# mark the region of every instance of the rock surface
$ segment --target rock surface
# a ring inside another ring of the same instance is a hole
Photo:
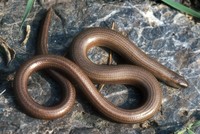
[[[20,46],[24,35],[25,27],[23,27],[23,33],[19,31],[22,16],[24,12],[26,3],[20,0],[9,1],[5,5],[0,3],[0,36],[7,40],[8,44],[16,51],[17,55],[13,62],[8,67],[5,63],[4,55],[0,53],[0,76],[0,133],[57,133],[86,134],[90,133],[97,134],[126,134],[171,133],[186,126],[183,125],[193,120],[200,120],[200,84],[199,80],[200,76],[200,24],[188,19],[185,15],[174,10],[162,4],[154,4],[146,1],[138,0],[66,0],[64,4],[58,4],[53,7],[55,12],[53,16],[51,26],[49,32],[49,52],[61,55],[67,51],[73,38],[82,30],[88,27],[111,27],[112,23],[115,22],[119,31],[123,31],[127,34],[128,38],[134,42],[145,52],[150,56],[154,58],[164,65],[180,74],[185,76],[190,85],[187,89],[175,89],[167,86],[161,83],[163,95],[162,105],[159,112],[151,119],[142,123],[134,124],[123,124],[110,121],[100,114],[95,109],[79,91],[77,91],[77,100],[71,112],[62,118],[50,121],[38,120],[25,115],[16,102],[12,87],[12,80],[15,72],[22,63],[35,55],[38,33],[41,22],[46,12],[44,9],[50,6],[45,3],[49,1],[37,1],[27,19],[26,23],[31,25],[31,34],[26,46]],[[60,87],[51,79],[41,73],[37,73],[30,77],[28,86],[30,93],[37,102],[47,105],[50,105],[58,101],[60,94],[58,90]],[[131,90],[131,87],[122,85],[106,85],[100,92],[109,100],[120,107],[127,108],[138,103],[139,96],[136,90]],[[98,64],[106,64],[108,57],[108,51],[101,48],[94,48],[89,52],[88,57],[94,62]],[[113,64],[118,61],[118,56],[114,56]]]

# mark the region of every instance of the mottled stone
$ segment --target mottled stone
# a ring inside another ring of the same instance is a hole
[[[90,134],[88,133],[95,134],[102,134],[98,131],[100,130],[89,128],[75,128],[71,130],[69,134]]]
[[[50,53],[62,55],[68,51],[72,40],[78,33],[88,27],[105,27],[110,28],[114,21],[117,25],[117,30],[125,32],[130,40],[136,43],[136,45],[149,55],[157,60],[164,65],[180,74],[185,76],[190,85],[187,89],[175,89],[167,86],[161,83],[163,96],[162,105],[158,113],[154,117],[143,123],[131,124],[123,124],[112,121],[106,118],[91,106],[86,97],[77,88],[77,100],[71,112],[62,118],[50,121],[40,120],[32,118],[23,113],[22,109],[17,105],[15,97],[12,87],[12,76],[22,63],[35,55],[38,33],[42,19],[46,13],[44,8],[48,8],[51,0],[36,2],[30,14],[27,19],[26,24],[31,24],[31,32],[29,40],[26,46],[20,46],[24,36],[25,26],[23,28],[23,32],[19,31],[22,16],[25,9],[25,1],[16,0],[14,1],[8,1],[5,6],[0,3],[0,36],[7,40],[8,44],[17,52],[16,59],[8,66],[5,64],[3,54],[0,55],[0,76],[0,133],[69,133],[74,134],[78,133],[115,134],[132,134],[171,133],[185,126],[186,123],[191,121],[191,119],[200,120],[200,108],[199,104],[200,100],[200,31],[200,23],[195,23],[183,14],[162,4],[153,4],[147,1],[139,0],[67,0],[65,4],[54,5],[54,13],[51,26],[49,30],[49,49]],[[28,88],[29,92],[37,102],[48,106],[59,102],[61,94],[59,85],[42,72],[30,76]],[[125,85],[107,85],[100,91],[102,95],[117,106],[127,109],[137,107],[140,103],[141,94],[135,88]],[[109,52],[109,49],[100,48],[96,47],[91,49],[87,55],[95,64],[107,64]],[[116,54],[114,54],[113,64],[119,64],[121,58]],[[195,128],[194,131],[199,132],[199,128]]]
[[[146,129],[140,132],[143,134],[155,134],[155,130],[152,128],[148,129]]]

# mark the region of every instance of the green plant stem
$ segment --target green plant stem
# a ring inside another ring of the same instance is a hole
[[[23,16],[22,23],[20,27],[20,32],[22,28],[26,19],[32,8],[35,0],[28,0],[27,3],[25,11]]]
[[[200,18],[200,12],[198,12],[181,4],[173,1],[174,0],[162,0],[163,2],[167,4],[176,9],[180,10],[180,11],[188,14],[193,16],[197,18]]]

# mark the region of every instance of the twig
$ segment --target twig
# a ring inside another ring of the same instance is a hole
[[[111,65],[112,64],[113,56],[112,49],[111,51],[110,49],[109,54],[107,65]],[[99,92],[104,88],[105,84],[99,84],[98,88]],[[111,29],[114,30],[115,30],[115,23],[113,21]]]

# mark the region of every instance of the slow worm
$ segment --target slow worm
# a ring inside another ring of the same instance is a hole
[[[136,45],[120,34],[111,30],[103,28],[90,28],[78,34],[71,44],[71,58],[75,63],[61,56],[49,55],[48,52],[48,26],[49,28],[52,12],[50,8],[45,19],[38,43],[38,52],[40,55],[33,58],[24,63],[17,72],[14,83],[15,91],[18,102],[28,115],[42,119],[54,119],[62,116],[69,112],[74,102],[75,92],[70,81],[75,82],[93,105],[95,107],[104,115],[114,121],[125,123],[135,123],[144,121],[152,117],[158,110],[161,104],[162,95],[159,83],[158,83],[157,79],[164,82],[169,85],[175,87],[187,87],[187,83],[183,77],[168,69],[154,60],[150,58],[138,48],[137,49]],[[27,84],[28,78],[32,73],[44,68],[53,69],[48,71],[52,76],[64,89],[62,101],[57,106],[47,107],[37,104],[28,93],[27,88]],[[142,92],[143,101],[139,107],[134,109],[123,109],[116,106],[107,100],[98,92],[93,83],[101,83],[124,84],[132,85]],[[130,65],[116,65],[118,66],[97,65],[91,62],[87,57],[87,53],[90,48],[96,46],[108,47],[120,55],[131,63],[133,63],[138,66]],[[70,77],[69,82],[65,77]]]

